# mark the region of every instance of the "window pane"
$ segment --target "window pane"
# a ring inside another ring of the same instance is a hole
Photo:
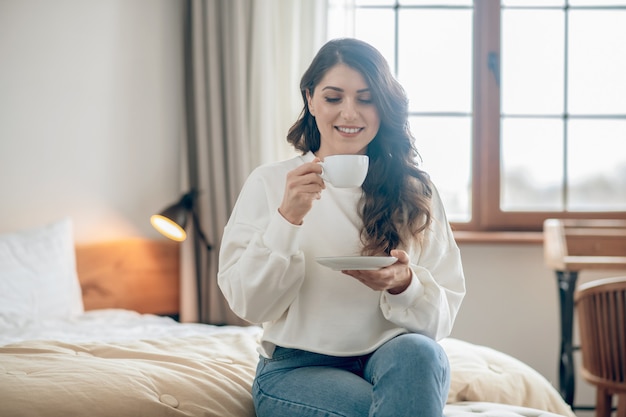
[[[506,211],[554,211],[563,209],[563,195],[562,190],[564,165],[563,154],[563,122],[559,119],[514,119],[504,118],[501,125],[502,135],[501,164],[501,210]]]
[[[576,114],[626,114],[626,84],[624,80],[626,73],[626,48],[624,44],[626,37],[626,10],[572,10],[570,14],[569,67],[569,112]]]
[[[593,7],[614,6],[626,6],[626,1],[622,0],[569,0],[570,6],[588,6]]]
[[[560,10],[532,10],[511,9],[502,11],[502,46],[501,61],[502,87],[501,104],[502,112],[506,114],[523,114],[538,115],[563,113],[564,95],[564,12]]]
[[[437,10],[427,9],[408,9],[399,11],[399,56],[403,59],[399,60],[398,78],[406,90],[409,97],[411,111],[426,112],[455,112],[470,113],[472,104],[472,10],[468,9]]]
[[[473,0],[400,0],[399,3],[401,5],[406,5],[429,6],[473,6]]]
[[[395,0],[355,0],[355,5],[358,6],[380,6],[378,5],[392,6],[395,4]]]
[[[416,139],[416,146],[423,160],[421,166],[431,177],[441,195],[450,221],[465,222],[469,221],[471,216],[471,125],[471,117],[411,117],[410,122],[412,131]]]
[[[570,120],[568,126],[568,176],[570,180],[568,209],[574,211],[626,211],[626,153],[623,149],[626,142],[626,120],[586,120]]]
[[[510,6],[533,7],[563,7],[565,4],[565,0],[502,0],[501,2],[502,6]]]
[[[395,21],[393,9],[356,9],[355,33],[355,37],[367,42],[379,50],[387,60],[392,71],[395,72]]]

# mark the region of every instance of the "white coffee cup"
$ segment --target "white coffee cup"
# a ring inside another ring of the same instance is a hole
[[[323,170],[321,176],[325,181],[329,182],[334,186],[340,188],[349,188],[360,187],[365,179],[368,171],[369,159],[367,155],[359,155],[347,154],[345,155],[333,155],[325,157],[321,163]]]

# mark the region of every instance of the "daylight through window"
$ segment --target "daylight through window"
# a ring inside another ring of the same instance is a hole
[[[626,49],[621,46],[626,36],[626,0],[477,0],[439,1],[411,0],[355,0],[352,9],[342,0],[331,0],[328,37],[353,36],[370,42],[384,54],[409,95],[412,128],[423,160],[422,167],[430,173],[444,199],[449,217],[458,230],[540,230],[544,219],[550,217],[626,218],[626,83]]]

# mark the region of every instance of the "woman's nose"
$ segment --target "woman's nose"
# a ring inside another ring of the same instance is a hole
[[[350,121],[356,119],[358,113],[354,102],[350,100],[346,100],[344,105],[342,109],[342,117],[346,120]]]

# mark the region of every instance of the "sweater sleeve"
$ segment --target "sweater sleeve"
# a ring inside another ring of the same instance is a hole
[[[296,296],[304,279],[304,256],[297,244],[297,237],[301,228],[286,221],[278,212],[278,206],[276,188],[280,184],[268,184],[267,180],[253,173],[244,185],[223,234],[219,256],[218,283],[233,312],[242,318],[253,323],[258,323],[275,320],[282,316]]]
[[[400,294],[393,295],[385,291],[381,296],[381,310],[388,320],[413,332],[424,334],[436,340],[449,336],[458,311],[465,294],[465,281],[460,254],[446,216],[440,197],[435,189],[433,196],[433,221],[425,233],[422,243],[408,254],[411,256],[412,281],[408,288]]]

